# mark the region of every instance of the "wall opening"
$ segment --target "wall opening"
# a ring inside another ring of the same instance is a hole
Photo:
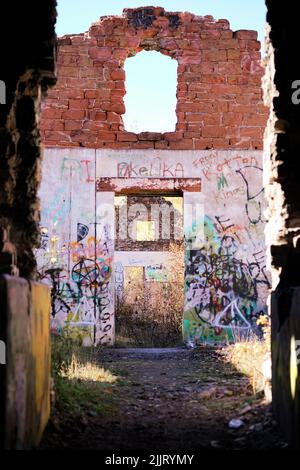
[[[138,133],[145,131],[152,132],[174,132],[177,120],[176,113],[177,65],[177,61],[158,52],[154,51],[142,51],[134,57],[125,61],[126,83],[126,94],[124,100],[125,102],[126,112],[123,118],[126,131]]]
[[[116,346],[149,347],[161,347],[174,346],[182,343],[182,332],[184,289],[184,255],[183,232],[183,200],[182,196],[134,195],[122,196],[115,196],[116,232],[115,253]]]

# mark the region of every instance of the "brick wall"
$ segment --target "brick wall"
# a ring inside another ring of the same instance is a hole
[[[68,35],[60,38],[58,46],[58,81],[56,87],[51,90],[43,107],[41,126],[43,142],[46,146],[133,149],[153,148],[158,149],[261,149],[264,129],[268,113],[262,103],[261,80],[263,70],[260,64],[260,44],[255,31],[231,31],[227,20],[215,20],[210,16],[199,17],[189,13],[168,13],[158,6],[124,10],[122,16],[103,17],[91,26],[88,32],[76,35]],[[178,61],[177,108],[177,120],[176,131],[162,134],[144,132],[137,134],[125,131],[122,116],[125,112],[124,97],[126,92],[124,64],[126,60],[142,50],[156,50]]]

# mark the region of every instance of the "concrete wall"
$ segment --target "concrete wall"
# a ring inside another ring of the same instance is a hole
[[[63,327],[65,320],[90,328],[92,341],[94,326],[96,342],[114,343],[114,303],[115,289],[120,287],[115,280],[120,275],[114,271],[116,260],[119,266],[125,255],[121,253],[114,255],[114,193],[128,190],[136,179],[139,183],[139,191],[153,190],[151,181],[155,181],[157,194],[164,191],[176,177],[180,181],[201,181],[194,191],[182,191],[184,203],[185,259],[185,303],[183,317],[185,339],[198,338],[205,341],[222,340],[232,336],[232,326],[238,330],[247,331],[252,327],[258,314],[266,309],[267,291],[269,284],[265,267],[264,244],[264,199],[262,181],[262,155],[260,151],[180,151],[128,150],[46,149],[43,168],[44,177],[40,192],[42,207],[41,225],[43,236],[42,246],[37,252],[40,275],[43,280],[53,285],[52,275],[55,279],[53,309],[53,327]],[[137,265],[142,253],[130,251],[125,256]],[[109,191],[99,191],[101,181],[107,179],[114,182]],[[197,210],[192,220],[191,209],[195,203]]]
[[[0,278],[0,335],[6,346],[6,364],[1,365],[0,400],[1,419],[0,423],[1,445],[6,449],[28,449],[38,445],[50,415],[50,350],[49,331],[50,289],[44,285],[5,275]]]

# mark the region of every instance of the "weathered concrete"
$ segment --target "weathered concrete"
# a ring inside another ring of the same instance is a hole
[[[0,278],[0,335],[6,346],[6,364],[1,366],[0,402],[1,416],[1,445],[6,449],[28,449],[38,444],[48,420],[50,412],[50,344],[49,331],[50,291],[47,286],[5,275]]]
[[[151,186],[154,180],[157,184],[156,196],[170,190],[170,177],[185,183],[186,179],[197,182],[193,191],[175,191],[170,194],[183,196],[184,227],[186,244],[185,277],[184,338],[192,337],[207,341],[224,340],[232,335],[232,326],[246,331],[254,326],[257,315],[265,311],[269,284],[264,255],[264,195],[262,181],[262,155],[260,151],[198,151],[142,150],[46,149],[43,167],[43,181],[40,193],[42,204],[42,246],[37,252],[40,273],[45,282],[53,283],[53,270],[57,269],[55,304],[53,308],[54,325],[62,327],[66,318],[79,322],[82,326],[104,332],[106,342],[111,345],[114,340],[114,291],[121,291],[119,266],[147,266],[146,262],[138,263],[142,258],[140,251],[151,250],[151,262],[155,265],[168,265],[168,259],[172,257],[168,250],[170,240],[157,240],[153,242],[131,242],[126,231],[126,240],[115,240],[114,193],[119,194],[127,181],[146,182],[139,186],[140,198]],[[113,181],[114,191],[101,191],[96,182],[101,178]],[[192,206],[199,206],[194,227]],[[143,196],[141,200],[148,201],[144,208],[150,217],[148,208],[151,198]],[[194,239],[196,225],[199,229],[197,246]],[[134,196],[129,194],[128,201],[135,201]],[[126,221],[129,227],[129,216],[126,211]],[[103,298],[104,307],[97,304]],[[119,271],[114,272],[117,262]],[[212,268],[214,275],[208,275]],[[113,254],[114,245],[117,252]],[[94,335],[90,332],[91,341]]]

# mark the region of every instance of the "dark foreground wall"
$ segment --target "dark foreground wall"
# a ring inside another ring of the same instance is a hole
[[[296,287],[281,291],[278,288],[272,295],[272,350],[273,362],[272,366],[273,372],[273,406],[283,431],[288,440],[296,446],[299,446],[300,432],[300,382],[298,373],[299,369],[299,365],[297,365],[297,352],[300,348],[300,323],[299,319],[300,307],[300,287]]]
[[[267,20],[270,26],[270,31],[267,52],[267,73],[265,83],[265,97],[271,111],[265,138],[265,156],[264,169],[266,178],[268,203],[268,224],[266,232],[272,275],[272,285],[273,289],[271,310],[272,320],[273,399],[274,406],[281,428],[294,445],[299,447],[300,433],[300,281],[300,197],[299,189],[300,171],[300,91],[300,69],[299,56],[300,33],[297,15],[293,14],[295,3],[289,0],[283,3],[275,0],[267,0],[268,14]]]
[[[45,0],[41,2],[28,0],[24,2],[7,2],[1,14],[0,43],[1,62],[0,75],[0,274],[4,275],[11,274],[29,279],[35,279],[35,265],[34,249],[39,243],[39,203],[37,195],[42,155],[40,143],[39,125],[40,105],[48,87],[55,83],[55,48],[56,38],[54,28],[56,17],[56,0]],[[2,277],[0,284],[0,353],[4,352],[4,341],[6,345],[7,365],[0,364],[0,445],[10,449],[27,448],[37,443],[49,414],[49,382],[50,378],[49,357],[49,314],[50,310],[49,295],[47,288],[17,277]],[[14,41],[9,40],[13,30]]]
[[[0,397],[1,417],[0,421],[1,441],[1,447],[8,449],[26,449],[31,448],[38,444],[50,414],[50,351],[49,326],[50,292],[47,286],[11,276],[2,276],[0,280],[0,337],[6,346],[6,364],[0,364]]]

